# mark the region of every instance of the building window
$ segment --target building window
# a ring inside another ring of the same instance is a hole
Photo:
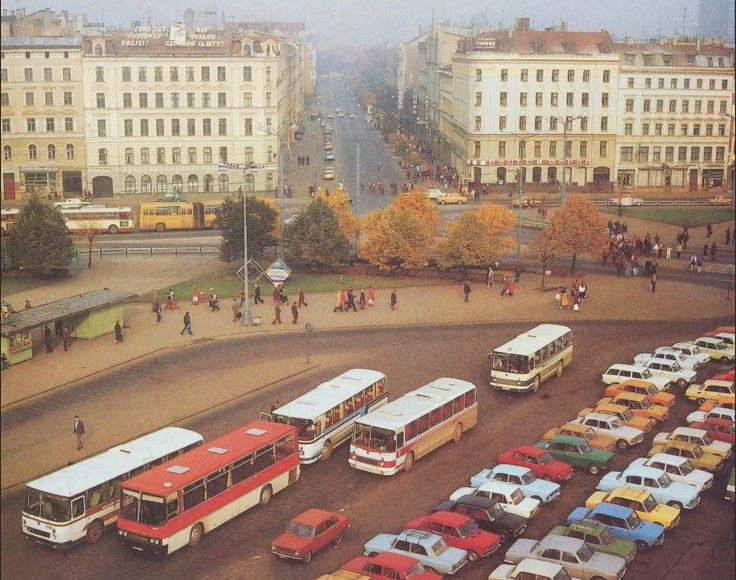
[[[205,147],[203,150],[203,157],[204,163],[212,163],[212,151],[211,147]]]
[[[170,96],[171,104],[171,108],[178,108],[180,102],[179,97],[179,93],[177,92],[173,92]]]
[[[148,108],[148,94],[144,92],[139,94],[139,107],[142,108]]]
[[[646,112],[651,112],[651,100],[649,99],[645,99],[643,102],[643,111]]]
[[[47,147],[47,156],[49,160],[53,160],[56,159],[56,149],[55,145],[51,144],[50,143]]]
[[[132,108],[132,94],[130,93],[123,93],[123,108]]]
[[[607,142],[605,141],[601,141],[599,147],[599,156],[602,157],[607,157]]]
[[[211,81],[210,80],[210,69],[208,66],[204,66],[202,67],[201,68],[201,80],[207,82]]]
[[[194,67],[190,66],[187,66],[185,70],[186,77],[186,81],[189,82],[193,82],[195,81],[194,74]]]
[[[4,146],[3,147],[3,156],[4,160],[12,160],[12,149],[10,145],[6,145]]]
[[[148,148],[142,148],[141,151],[141,164],[150,164],[150,153]]]
[[[156,183],[156,190],[157,194],[165,194],[167,191],[167,178],[163,175],[158,175]]]
[[[589,93],[585,92],[582,94],[581,102],[583,107],[588,107],[589,105]]]
[[[218,69],[217,73],[218,79],[216,80],[223,82],[227,80],[226,77],[226,67],[222,66],[219,66]]]
[[[693,126],[693,136],[700,136],[700,129],[701,125],[699,123],[695,123]]]
[[[156,136],[165,136],[165,132],[164,119],[156,119],[155,126],[156,124]]]
[[[158,108],[163,108],[164,106],[164,94],[162,93],[155,93],[155,107]]]
[[[559,82],[559,70],[557,69],[553,69],[551,74],[551,78],[552,82]]]
[[[520,116],[519,119],[518,127],[519,131],[526,131],[527,125],[526,120],[527,120],[526,116]]]
[[[662,134],[662,125],[661,123],[657,123],[656,125],[655,123],[655,135],[657,136],[661,136]]]
[[[542,129],[542,117],[540,116],[535,116],[534,127],[535,131],[541,131]]]
[[[206,92],[202,94],[202,107],[207,108],[211,107],[211,96],[209,92]]]
[[[73,118],[71,118],[67,117],[66,119],[65,117],[65,131],[68,132],[73,132],[74,130],[74,122]]]
[[[541,157],[541,153],[542,143],[539,141],[535,141],[534,146],[534,157],[537,158]]]
[[[98,137],[106,137],[106,120],[102,119],[98,119],[97,124],[97,129]]]
[[[481,106],[482,104],[482,93],[480,92],[476,92],[475,95],[475,106]]]
[[[53,77],[52,70],[51,68],[45,68],[43,69],[44,75],[44,80],[45,82],[49,82],[53,81]]]
[[[131,119],[125,119],[124,122],[124,135],[127,137],[132,137],[133,135],[133,120]]]
[[[126,66],[122,67],[122,81],[125,82],[131,82],[132,78],[131,69],[129,66]]]
[[[590,70],[587,70],[587,69],[583,71],[583,82],[587,83],[590,82]]]
[[[665,148],[665,162],[673,162],[674,160],[674,147],[669,146]]]
[[[500,95],[500,106],[502,107],[506,107],[507,105],[507,100],[508,96],[507,92],[501,92]]]
[[[72,80],[71,72],[71,68],[63,68],[62,71],[62,77],[63,81],[68,82]]]
[[[218,107],[223,108],[227,107],[226,100],[226,93],[222,92],[218,93]]]
[[[54,93],[52,92],[45,92],[44,95],[44,101],[46,106],[53,106],[54,102]]]
[[[672,99],[669,102],[669,112],[671,113],[675,113],[676,111],[676,100]]]
[[[148,194],[152,193],[153,189],[152,188],[152,181],[150,176],[145,175],[141,177],[141,193]]]
[[[725,147],[724,147],[718,146],[720,147],[716,147],[716,161],[720,162],[724,161],[725,157]]]
[[[712,161],[712,154],[713,150],[712,147],[704,147],[703,150],[703,160],[704,162],[708,162]]]
[[[634,100],[632,99],[627,99],[625,103],[625,111],[628,112],[633,112],[634,110]]]
[[[244,153],[244,163],[247,164],[253,163],[254,159],[254,151],[252,147],[246,147]]]
[[[25,92],[25,106],[35,106],[35,93],[31,92]],[[9,93],[2,93],[2,104],[5,106],[9,106]]]
[[[706,136],[713,136],[713,124],[706,124]]]
[[[219,182],[219,192],[221,193],[225,193],[229,192],[229,179],[227,175],[225,174],[221,174],[218,180]]]
[[[682,125],[681,123],[681,135],[683,136],[687,136],[688,134],[688,125],[687,123],[683,123]]]
[[[196,175],[193,174],[188,177],[188,191],[189,193],[193,193],[198,191],[198,179]]]
[[[95,69],[95,74],[96,82],[104,82],[104,67],[98,66]]]
[[[568,158],[572,157],[572,148],[573,142],[568,140],[565,144],[565,154]]]
[[[475,131],[481,131],[481,116],[475,116]]]
[[[143,136],[147,137],[149,134],[149,124],[148,119],[141,119],[140,122],[140,135]]]
[[[227,135],[227,119],[225,118],[221,118],[219,119],[218,120],[218,135],[223,136]]]
[[[138,81],[141,82],[147,82],[147,68],[144,66],[139,66],[138,69]]]
[[[691,150],[691,161],[699,161],[700,159],[700,147],[692,147]]]
[[[96,100],[97,108],[105,108],[105,93],[97,93],[96,96]]]
[[[33,80],[33,69],[31,68],[25,68],[24,71],[24,80],[27,82],[32,82]]]
[[[228,151],[227,147],[223,147],[225,146],[219,148],[219,163],[227,163],[228,161]]]
[[[171,135],[174,136],[178,136],[181,134],[180,125],[180,119],[172,119],[171,122]]]
[[[252,136],[253,134],[253,120],[250,118],[246,118],[244,121],[244,135],[248,136]]]
[[[537,69],[536,72],[536,81],[539,82],[543,82],[544,78],[544,70],[542,69]]]
[[[675,134],[675,124],[668,124],[668,128],[667,135],[670,136],[674,136]]]
[[[108,161],[107,153],[107,149],[102,148],[98,150],[98,159],[99,165],[107,165]]]
[[[178,147],[176,147],[172,149],[172,163],[176,164],[180,164],[181,162],[181,149]]]
[[[253,105],[253,97],[251,92],[247,92],[245,93],[244,94],[244,107],[252,107]]]
[[[196,119],[187,119],[187,135],[190,136],[195,136],[196,134]]]
[[[575,70],[571,69],[567,71],[567,78],[568,82],[574,82],[575,78]]]
[[[607,69],[603,71],[603,82],[605,83],[609,83],[610,81],[610,70]]]
[[[633,162],[633,147],[627,147],[621,147],[620,152],[620,162]]]
[[[558,119],[556,116],[552,116],[549,120],[550,128],[551,131],[556,131],[557,129],[557,123]]]
[[[650,125],[649,123],[643,123],[642,126],[642,135],[647,136],[649,135],[649,131]]]
[[[134,152],[133,148],[126,148],[125,151],[125,163],[129,165],[135,164],[134,163]]]
[[[154,82],[163,82],[163,67],[157,66],[155,67],[154,68]]]
[[[686,99],[682,101],[682,113],[689,113],[689,100]]]
[[[538,91],[535,95],[535,106],[539,107],[543,106],[543,93]]]
[[[571,108],[574,104],[574,93],[570,92],[566,93],[566,105]]]
[[[128,175],[125,179],[125,192],[128,194],[132,194],[136,193],[136,180],[134,176]]]
[[[558,93],[554,92],[550,94],[550,102],[551,106],[556,107],[558,106]]]
[[[550,157],[555,158],[557,157],[557,142],[555,141],[551,141],[550,144]]]
[[[677,78],[672,78],[671,81],[671,89],[677,89],[678,81],[677,83]]]
[[[173,82],[178,82],[179,78],[178,71],[178,67],[174,66],[173,66],[171,67],[170,68],[170,81]]]
[[[722,90],[728,90],[729,88],[729,83],[728,79],[722,79]]]
[[[35,118],[27,118],[26,120],[27,128],[27,132],[35,132],[36,130],[36,122]]]
[[[726,126],[723,124],[719,124],[718,133],[719,136],[725,136],[726,130]]]
[[[11,132],[11,120],[8,118],[3,118],[2,121],[2,131],[3,133],[7,133]]]
[[[588,142],[586,141],[581,141],[580,144],[580,157],[582,158],[586,158],[587,156],[587,152]]]
[[[608,118],[607,116],[603,116],[602,118],[601,116],[601,123],[600,128],[601,126],[601,131],[608,131]]]
[[[498,145],[498,154],[499,158],[503,158],[502,159],[506,157],[506,143],[505,141],[501,141]]]
[[[74,160],[75,158],[75,148],[73,144],[67,144],[66,147],[66,159],[69,160]]]
[[[520,92],[520,106],[527,106],[527,94],[526,92],[522,92],[521,94]]]
[[[195,93],[191,92],[187,93],[187,107],[190,108],[194,108],[195,106]]]
[[[476,159],[477,158],[481,156],[481,142],[479,141],[474,141],[473,155]]]
[[[157,148],[156,155],[157,160],[157,164],[165,164],[165,148],[161,147]]]
[[[176,193],[180,193],[183,192],[183,181],[181,176],[179,175],[174,175],[172,179],[172,191]]]
[[[683,82],[684,86],[683,88],[685,89],[689,89],[690,87],[690,79],[684,79]]]
[[[585,116],[580,119],[580,126],[581,132],[587,132],[588,128],[588,118],[589,117]]]
[[[714,79],[710,79],[709,82],[709,90],[715,90],[716,82],[716,80]]]
[[[36,160],[37,158],[37,147],[32,144],[28,146],[28,159],[31,160]]]
[[[659,89],[663,89],[664,87],[664,78],[659,78],[658,81],[658,87]]]
[[[266,67],[265,72],[265,78],[266,82],[271,82],[272,78],[271,77],[271,67]]]
[[[208,136],[212,135],[212,130],[211,119],[203,119],[203,135]]]
[[[639,152],[638,159],[639,163],[648,163],[649,161],[649,147],[647,146],[640,146],[639,148]]]
[[[507,121],[506,116],[500,116],[499,119],[499,130],[502,131],[506,129],[507,127]]]
[[[520,78],[521,82],[527,82],[528,80],[528,69],[522,69],[520,73]]]
[[[656,112],[661,113],[663,112],[664,101],[662,99],[658,99],[656,102]]]
[[[243,73],[243,80],[246,82],[251,82],[252,80],[252,67],[250,66],[244,66]]]
[[[687,147],[679,147],[678,150],[678,161],[687,161]]]

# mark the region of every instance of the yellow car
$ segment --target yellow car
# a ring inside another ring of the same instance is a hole
[[[585,506],[590,509],[604,502],[627,507],[634,510],[641,519],[648,522],[658,523],[667,529],[672,529],[680,523],[680,510],[657,502],[650,492],[644,489],[625,487],[619,487],[610,492],[599,491],[592,494],[586,501]]]
[[[535,198],[524,197],[522,200],[522,208],[534,208],[539,207],[541,202]],[[519,208],[519,202],[518,198],[512,200],[512,207]]]
[[[578,413],[578,418],[584,417],[590,413],[600,413],[617,416],[623,425],[641,430],[645,433],[651,429],[652,423],[650,419],[643,417],[634,415],[630,409],[625,405],[608,403],[598,405],[595,409],[591,408],[585,408]]]
[[[701,469],[714,473],[723,467],[723,457],[717,454],[704,450],[699,444],[675,440],[660,444],[655,444],[647,454],[649,458],[659,453],[665,453],[670,455],[679,456],[688,459],[694,468]]]
[[[731,381],[709,379],[702,384],[691,384],[685,392],[685,396],[689,399],[695,401],[701,406],[707,401],[711,401],[715,402],[724,397],[730,396],[733,401],[734,393],[734,387]]]
[[[325,180],[334,180],[335,178],[335,172],[334,167],[329,166],[325,168],[324,172],[324,176],[323,176]]]
[[[585,439],[592,448],[610,451],[614,450],[616,441],[613,437],[606,435],[596,433],[591,427],[574,423],[567,423],[559,428],[554,428],[548,431],[542,436],[542,440],[549,440],[557,436],[570,436]]]
[[[370,577],[359,573],[343,570],[341,570],[331,574],[321,576],[316,580],[371,580]]]
[[[435,198],[440,205],[451,204],[456,204],[460,205],[467,202],[467,197],[459,194],[460,193],[444,192]]]
[[[659,405],[653,405],[646,395],[628,392],[621,392],[613,398],[605,397],[599,400],[597,406],[608,404],[627,406],[634,416],[641,417],[648,419],[652,425],[665,420],[669,417],[669,408]]]

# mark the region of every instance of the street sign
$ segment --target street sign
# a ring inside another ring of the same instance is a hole
[[[287,279],[291,272],[287,265],[280,259],[276,259],[266,270],[265,273],[266,277],[275,285],[282,283]]]

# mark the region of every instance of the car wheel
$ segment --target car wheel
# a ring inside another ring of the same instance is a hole
[[[622,439],[617,441],[617,446],[620,450],[624,450],[628,449],[629,445],[629,443],[625,440]]]
[[[118,233],[118,228],[115,224],[109,226],[108,231],[110,234],[114,234]]]
[[[474,550],[468,550],[467,554],[468,556],[468,560],[472,562],[478,561],[479,557],[478,553]]]
[[[443,200],[442,199],[439,203],[441,204],[439,205],[445,205],[446,202]]]
[[[651,417],[649,420],[652,427],[656,425],[657,425],[658,421],[655,417]]]
[[[403,471],[407,472],[410,471],[413,465],[414,461],[414,456],[413,452],[409,452],[405,458],[405,460],[403,466]]]
[[[211,227],[213,229],[219,229],[220,225],[220,224],[219,220],[216,219],[212,222]]]
[[[649,548],[649,544],[645,541],[641,540],[637,540],[635,543],[638,552],[644,552],[648,550]]]
[[[331,457],[333,449],[332,442],[328,441],[324,444],[322,453],[321,458],[322,461],[326,461]]]
[[[204,533],[204,526],[200,523],[196,523],[190,531],[189,546],[196,546],[200,541]]]
[[[262,507],[264,507],[270,503],[273,493],[273,491],[270,485],[267,485],[262,488],[260,496],[259,505]]]
[[[596,475],[600,473],[600,468],[597,464],[592,463],[588,465],[587,470],[590,474],[595,476]]]
[[[458,443],[462,437],[463,433],[463,428],[462,424],[458,424],[455,428],[453,436],[453,442]]]
[[[339,545],[343,540],[344,539],[344,535],[343,531],[339,531],[334,540],[333,541],[335,545]]]
[[[538,392],[541,381],[540,376],[538,375],[536,376],[535,376],[533,385],[532,390],[534,393]]]
[[[702,406],[706,401],[706,399],[704,398],[698,398],[696,401],[699,406]]]
[[[682,378],[680,378],[679,380],[678,378],[677,385],[682,388],[683,388],[687,386],[688,382],[686,379]]]
[[[681,510],[682,510],[683,507],[681,503],[676,501],[672,501],[667,504],[667,505],[674,508],[674,509]]]
[[[605,580],[605,578],[600,576],[595,576],[590,579],[591,580]]]
[[[492,533],[494,533],[499,536],[500,540],[498,541],[503,542],[508,541],[509,537],[509,533],[505,531],[501,530],[496,530]]]
[[[158,223],[155,228],[157,232],[164,232],[166,228],[165,224],[163,223]]]
[[[103,534],[104,528],[102,521],[96,520],[91,523],[87,529],[86,536],[86,542],[90,544],[94,544],[98,542],[101,538]]]
[[[559,378],[563,375],[564,367],[563,361],[562,363],[561,361],[558,365],[556,372],[556,376]]]
[[[429,566],[424,566],[425,570],[431,574],[438,574],[438,572],[433,567]]]
[[[731,362],[729,358],[725,356],[723,356],[722,358],[721,356],[720,362],[723,364],[727,364],[730,362]]]
[[[303,556],[302,558],[302,562],[305,564],[309,564],[311,562],[312,556],[312,552],[308,550]]]
[[[457,203],[458,205],[462,205],[463,203],[462,201],[458,201]]]

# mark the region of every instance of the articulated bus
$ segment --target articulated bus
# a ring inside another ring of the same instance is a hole
[[[212,200],[204,202],[145,202],[140,204],[140,210],[138,226],[142,230],[155,230],[159,232],[174,229],[197,229],[212,228],[217,229],[219,226],[217,212],[223,204],[223,200]]]
[[[98,233],[105,232],[112,234],[123,232],[132,232],[134,228],[132,209],[128,207],[109,207],[102,205],[92,205],[74,209],[60,209],[69,233],[77,233],[91,227]]]
[[[537,392],[542,381],[553,375],[562,376],[564,367],[570,365],[573,359],[573,333],[569,327],[551,324],[542,324],[498,347],[489,356],[492,361],[492,367],[490,384],[494,389],[523,392],[530,391]]]
[[[26,537],[55,548],[69,547],[83,540],[93,544],[101,538],[105,527],[112,524],[117,520],[119,509],[119,493],[122,482],[159,464],[201,445],[205,441],[199,433],[180,428],[165,428],[140,438],[112,448],[100,454],[26,484],[26,502],[22,512],[22,531]]]
[[[392,475],[400,471],[409,471],[417,460],[450,440],[459,441],[464,432],[476,425],[478,403],[476,387],[472,383],[452,378],[440,378],[387,404],[357,420],[355,424],[350,449],[349,464],[358,469],[380,475]]]
[[[20,210],[16,208],[12,208],[8,209],[1,209],[1,221],[2,235],[8,235],[14,226],[17,221]]]
[[[352,369],[333,379],[318,386],[313,390],[281,407],[270,416],[262,414],[266,418],[295,426],[298,432],[300,460],[301,464],[310,464],[320,459],[327,460],[331,455],[335,447],[350,439],[356,419],[388,402],[389,394],[387,380],[384,374],[373,370]]]
[[[300,472],[296,427],[267,421],[256,421],[245,425],[175,459],[152,469],[125,482],[121,490],[121,505],[118,523],[118,540],[136,550],[166,555],[186,545],[194,546],[199,543],[203,535],[256,505],[267,506],[272,496],[298,480]]]

